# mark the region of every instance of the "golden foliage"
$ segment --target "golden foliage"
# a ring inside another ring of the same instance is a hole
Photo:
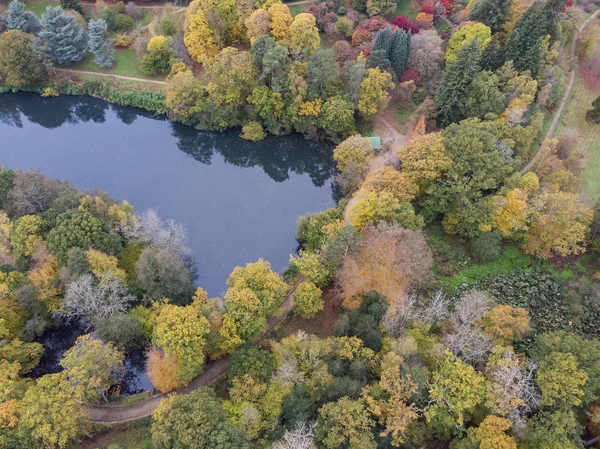
[[[164,393],[169,392],[183,385],[179,375],[179,364],[176,356],[168,354],[153,346],[148,352],[146,367],[147,374],[155,387],[160,391]]]
[[[420,187],[422,191],[431,183],[441,178],[445,172],[449,170],[452,165],[452,161],[446,154],[443,139],[441,133],[430,133],[399,149],[398,155],[402,163],[402,173],[410,180],[416,183]]]
[[[282,3],[276,3],[269,7],[268,12],[271,20],[270,22],[271,36],[279,43],[288,43],[290,39],[290,30],[293,20],[288,6]]]
[[[516,340],[521,340],[527,332],[529,324],[529,320],[528,311],[523,308],[514,308],[509,305],[500,305],[485,313],[482,318],[480,325],[484,331],[497,341],[498,344],[510,344]]]

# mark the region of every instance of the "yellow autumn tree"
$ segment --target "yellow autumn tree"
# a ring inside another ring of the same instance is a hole
[[[117,278],[125,282],[126,278],[126,274],[125,271],[118,267],[119,260],[114,256],[110,256],[98,250],[90,249],[85,254],[91,271],[95,276],[101,280],[106,279],[112,279]]]
[[[378,68],[370,68],[361,83],[359,89],[359,94],[358,109],[361,115],[367,120],[371,119],[377,115],[386,107],[390,100],[389,92],[394,86],[391,74],[387,72],[383,72]]]
[[[295,17],[290,27],[290,47],[293,52],[311,54],[320,44],[320,38],[315,18],[312,14],[306,13],[301,13]]]
[[[176,355],[171,355],[153,346],[147,353],[146,371],[153,385],[160,391],[164,393],[169,392],[183,385],[183,382],[179,376],[180,369]]]
[[[63,291],[55,285],[54,280],[59,275],[59,268],[56,257],[52,254],[46,252],[38,263],[39,267],[33,267],[28,273],[28,277],[30,281],[38,290],[38,299],[46,304],[47,309],[51,312],[59,308],[60,302],[59,294]]]
[[[12,247],[10,243],[10,236],[13,229],[13,224],[7,214],[2,210],[0,210],[0,256],[8,256],[12,251]]]
[[[415,198],[418,192],[418,187],[413,181],[408,179],[405,175],[392,167],[387,166],[380,169],[370,172],[363,183],[362,188],[365,192],[370,192],[381,193],[385,192],[389,193],[402,202],[409,201]]]
[[[447,172],[452,165],[452,161],[446,154],[443,139],[441,133],[430,133],[400,148],[398,155],[402,163],[402,172],[407,179],[417,184],[422,192],[433,182],[441,178],[445,172]]]
[[[456,61],[458,51],[465,45],[470,44],[473,40],[477,40],[483,49],[491,39],[491,29],[483,23],[477,22],[466,22],[457,30],[456,30],[448,42],[446,53],[446,63],[450,64]]]
[[[593,210],[579,200],[576,194],[550,190],[531,199],[529,209],[531,224],[525,233],[522,248],[525,252],[542,258],[547,258],[553,253],[563,256],[574,254],[580,254],[584,252],[588,235],[593,218]]]
[[[257,9],[245,20],[245,24],[247,31],[247,36],[252,46],[256,40],[260,37],[264,36],[268,36],[270,31],[270,23],[271,17],[268,11],[264,9]]]
[[[509,305],[500,305],[483,314],[480,321],[480,325],[485,333],[489,334],[499,345],[508,345],[517,340],[521,340],[525,335],[529,326],[529,320],[528,311],[523,308],[514,308]]]
[[[477,444],[480,449],[517,449],[517,445],[513,437],[505,433],[512,428],[512,422],[508,419],[495,416],[487,416],[477,428],[470,428],[468,432],[468,439]]]
[[[290,40],[290,30],[293,20],[288,6],[282,3],[276,3],[269,7],[268,12],[270,16],[270,28],[272,37],[279,43],[288,43]]]
[[[215,41],[214,37],[209,25],[206,12],[202,8],[202,0],[194,0],[190,5],[186,11],[186,16],[184,24],[184,42],[192,58],[198,62],[204,62],[213,58],[219,52],[219,46]]]
[[[513,236],[517,232],[525,230],[527,226],[528,208],[528,197],[526,193],[520,189],[517,188],[510,191],[504,196],[498,196],[493,198],[494,207],[492,213],[492,220],[496,228],[501,235],[506,238]]]

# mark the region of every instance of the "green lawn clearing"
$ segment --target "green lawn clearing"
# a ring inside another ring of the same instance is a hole
[[[575,78],[575,82],[569,99],[555,133],[556,138],[566,134],[572,130],[576,132],[578,139],[578,149],[586,155],[585,168],[583,175],[583,192],[593,200],[600,200],[600,126],[593,124],[586,120],[585,116],[587,111],[591,108],[591,103],[600,93],[589,90],[585,85],[578,73]]]
[[[393,14],[393,18],[400,15],[403,15],[410,19],[414,19],[419,12],[419,10],[414,8],[411,0],[399,0],[397,3],[397,7]]]
[[[59,6],[59,2],[51,0],[26,0],[26,9],[34,12],[37,16],[41,16],[46,10],[47,6]]]
[[[112,74],[139,78],[156,79],[161,79],[161,77],[150,77],[144,74],[139,67],[139,63],[136,52],[132,49],[115,50],[115,63],[113,68],[109,70],[100,68],[97,64],[94,63],[92,54],[88,54],[83,60],[72,66],[69,68],[86,71]]]

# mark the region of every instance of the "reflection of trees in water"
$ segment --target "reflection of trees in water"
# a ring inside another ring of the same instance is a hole
[[[210,164],[213,153],[219,153],[225,161],[239,167],[249,167],[260,166],[275,182],[282,182],[288,179],[290,171],[299,174],[308,174],[315,185],[320,187],[335,174],[335,169],[329,146],[321,142],[308,141],[298,136],[290,136],[278,137],[270,136],[260,143],[254,143],[241,139],[236,131],[230,130],[222,133],[197,131],[193,128],[174,123],[172,123],[172,133],[178,140],[178,148],[203,164]]]
[[[308,141],[297,136],[277,137],[271,136],[259,143],[252,143],[239,138],[237,131],[217,132],[202,132],[180,124],[172,123],[171,128],[179,149],[203,164],[210,164],[212,156],[215,152],[221,155],[226,162],[242,167],[260,166],[275,182],[282,182],[289,178],[289,173],[308,174],[315,185],[320,187],[335,174],[335,168],[329,146],[321,142]],[[58,128],[65,123],[75,124],[81,122],[105,123],[106,111],[111,109],[117,118],[126,125],[130,125],[140,116],[161,121],[166,121],[164,116],[156,117],[149,112],[134,108],[111,105],[105,101],[83,96],[61,96],[54,98],[43,98],[36,94],[21,93],[0,95],[0,122],[17,127],[23,127],[22,115],[30,121],[48,129]]]

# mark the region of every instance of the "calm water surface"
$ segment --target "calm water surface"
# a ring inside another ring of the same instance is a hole
[[[32,94],[0,94],[0,165],[12,169],[37,167],[47,176],[67,180],[81,189],[102,189],[118,200],[128,200],[138,212],[155,207],[163,218],[170,218],[187,225],[190,246],[198,266],[199,278],[197,283],[214,296],[224,293],[226,279],[234,267],[262,258],[269,260],[275,270],[281,271],[296,248],[295,230],[298,216],[335,206],[332,197],[332,178],[335,169],[331,157],[331,147],[325,143],[305,141],[300,137],[270,137],[259,143],[250,143],[238,138],[238,132],[211,133],[168,122],[164,117],[154,117],[141,110],[116,106],[92,98],[64,96],[48,99]]]

